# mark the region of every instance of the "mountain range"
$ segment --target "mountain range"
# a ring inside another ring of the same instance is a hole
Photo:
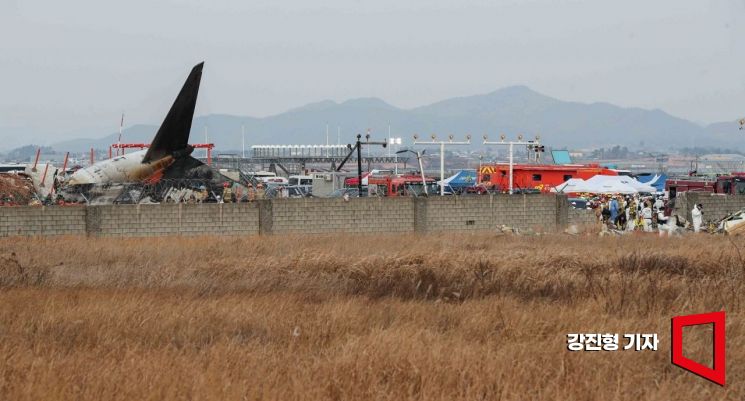
[[[511,86],[487,94],[453,98],[413,109],[401,109],[376,98],[357,98],[339,103],[329,100],[313,103],[272,116],[262,118],[217,114],[196,117],[193,122],[191,143],[204,142],[206,130],[209,142],[215,143],[218,151],[234,151],[242,148],[241,131],[245,129],[246,148],[255,144],[324,144],[328,125],[330,143],[336,143],[339,130],[341,143],[353,142],[355,133],[364,133],[370,129],[373,140],[382,140],[387,136],[390,123],[392,136],[401,136],[405,144],[411,144],[413,133],[425,138],[435,132],[441,139],[451,134],[460,139],[468,133],[474,136],[474,142],[480,142],[482,135],[487,134],[495,141],[502,132],[510,138],[516,138],[518,133],[525,133],[526,139],[540,133],[542,143],[555,148],[592,148],[618,145],[657,151],[686,147],[717,147],[743,149],[744,141],[738,140],[745,134],[734,120],[705,126],[671,115],[659,109],[626,108],[606,103],[584,103],[565,101],[540,94],[524,86]],[[116,142],[118,134],[114,133],[98,138],[75,139],[56,143],[51,146],[58,151],[83,151],[91,148],[104,149]],[[157,125],[133,125],[123,131],[123,142],[149,142],[157,130]]]

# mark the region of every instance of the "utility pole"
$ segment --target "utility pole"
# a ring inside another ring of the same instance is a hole
[[[208,129],[207,125],[204,126],[205,144],[209,143],[208,138]],[[208,156],[208,150],[209,149],[205,148],[205,158],[209,157]]]
[[[513,159],[514,145],[540,146],[540,136],[536,136],[534,141],[523,141],[523,135],[521,134],[518,135],[518,140],[505,142],[506,138],[504,134],[500,134],[500,142],[492,142],[488,141],[488,137],[484,134],[483,139],[484,139],[483,144],[488,145],[494,145],[509,146],[509,194],[513,194],[513,175],[514,164]]]
[[[391,125],[389,121],[388,128],[388,141],[390,145],[391,143]],[[388,151],[388,157],[392,156],[391,155],[391,149],[389,146]]]
[[[428,191],[427,187],[426,180],[423,169],[423,165],[421,160],[421,156],[427,151],[425,150],[422,152],[410,150],[406,150],[396,151],[396,155],[398,154],[405,153],[409,152],[414,154],[416,156],[419,166],[420,174],[422,181],[423,189],[425,196],[428,196]]]
[[[436,141],[437,138],[435,134],[431,134],[431,141],[418,141],[418,135],[414,135],[414,144],[427,145],[440,145],[440,195],[444,197],[444,155],[445,145],[470,145],[471,135],[466,135],[466,141],[453,141],[453,135],[449,135],[448,141]]]
[[[387,146],[387,142],[371,142],[369,133],[365,136],[366,141],[364,142],[361,141],[361,136],[359,133],[356,137],[357,139],[355,145],[348,144],[347,147],[350,151],[346,157],[344,158],[336,169],[336,171],[340,171],[352,154],[357,153],[358,186],[359,196],[362,197],[362,146],[371,145],[380,145],[386,148]]]
[[[388,143],[391,147],[395,145],[396,147],[396,151],[394,155],[395,160],[394,165],[395,163],[395,174],[398,175],[398,162],[397,157],[400,152],[398,152],[398,148],[402,143],[402,138],[400,137],[396,137],[394,138],[389,136],[389,141]],[[389,157],[390,155],[390,147],[389,149]]]
[[[371,130],[372,129],[368,128],[366,134],[366,138],[369,139]],[[367,156],[369,159],[370,155],[370,150],[371,149],[367,148]]]
[[[242,125],[242,158],[245,159],[245,125]]]
[[[118,142],[117,156],[119,155],[120,149],[122,149],[122,155],[123,153],[123,148],[121,148],[121,141],[123,127],[124,119],[124,113],[122,113],[120,122],[118,139],[117,144]]]

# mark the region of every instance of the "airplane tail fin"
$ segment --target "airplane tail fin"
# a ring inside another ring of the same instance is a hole
[[[192,149],[189,149],[188,141],[192,123],[204,63],[202,62],[195,66],[192,70],[154,138],[142,162],[148,162],[159,159],[168,155],[190,153]]]

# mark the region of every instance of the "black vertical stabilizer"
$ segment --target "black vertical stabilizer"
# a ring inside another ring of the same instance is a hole
[[[202,62],[193,68],[177,97],[154,138],[142,162],[149,162],[178,152],[183,154],[187,154],[188,141],[192,123],[204,63]]]

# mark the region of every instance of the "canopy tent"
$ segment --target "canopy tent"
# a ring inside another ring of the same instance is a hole
[[[595,175],[584,183],[593,190],[587,192],[609,194],[613,193],[626,194],[632,194],[641,192],[648,193],[655,193],[657,189],[649,185],[643,184],[633,178],[626,176]]]
[[[597,182],[592,184],[592,190],[589,190],[588,192],[600,194],[620,194],[629,195],[639,193],[636,189],[629,185],[620,182],[614,181],[610,181],[606,182]]]
[[[467,169],[460,171],[454,175],[445,179],[443,184],[447,187],[448,186],[454,189],[458,189],[467,187],[471,187],[475,185],[477,181],[477,175],[476,170],[472,169]],[[440,185],[441,181],[438,181],[438,185]]]
[[[619,194],[635,194],[641,192],[646,192],[653,193],[657,191],[654,187],[641,183],[630,177],[626,176],[617,176],[597,175],[587,180],[573,178],[563,183],[556,186],[552,191],[556,192],[571,193]]]
[[[552,188],[551,192],[566,193],[577,193],[590,192],[590,188],[586,184],[585,180],[578,178],[572,178],[567,181]]]

